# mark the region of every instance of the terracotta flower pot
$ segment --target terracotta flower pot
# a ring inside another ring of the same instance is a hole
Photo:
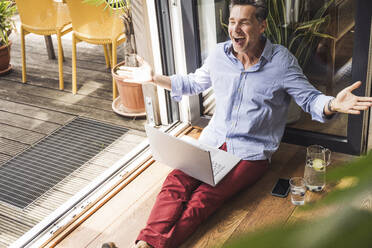
[[[4,75],[10,72],[12,68],[12,67],[10,64],[10,53],[11,41],[9,41],[8,45],[4,45],[0,46],[0,75]]]
[[[121,76],[116,73],[117,68],[125,65],[125,62],[122,62],[118,64],[112,69],[112,75],[115,79],[120,97],[121,103],[126,112],[131,113],[141,113],[145,112],[144,95],[143,97],[142,85],[137,83],[129,82],[125,81],[125,77]]]

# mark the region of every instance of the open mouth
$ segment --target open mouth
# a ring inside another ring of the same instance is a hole
[[[244,43],[245,39],[245,37],[233,37],[233,39],[236,43],[240,45]]]

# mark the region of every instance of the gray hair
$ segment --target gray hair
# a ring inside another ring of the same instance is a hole
[[[266,0],[231,0],[230,6],[230,10],[233,6],[238,5],[250,5],[256,7],[256,17],[259,22],[266,20],[268,14],[268,10],[266,2]]]

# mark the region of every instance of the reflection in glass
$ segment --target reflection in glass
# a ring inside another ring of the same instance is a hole
[[[313,85],[325,94],[336,96],[339,91],[352,83],[351,80],[352,58],[354,29],[354,15],[355,1],[351,0],[321,1],[307,0],[308,4],[304,9],[303,15],[309,17],[309,21],[318,18],[317,14],[322,6],[329,5],[324,14],[324,23],[321,31],[333,37],[332,38],[322,37],[316,37],[314,45],[310,47],[311,52],[308,63],[301,64],[305,74]],[[301,112],[298,121],[287,125],[291,127],[302,129],[343,136],[347,136],[347,126],[348,116],[344,114],[338,114],[330,121],[324,124],[311,121],[311,118],[308,114]]]

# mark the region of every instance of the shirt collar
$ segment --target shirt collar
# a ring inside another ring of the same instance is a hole
[[[270,40],[266,38],[264,38],[266,41],[264,49],[261,55],[261,57],[265,58],[267,61],[271,61],[273,53],[273,46]]]
[[[261,57],[262,57],[268,61],[271,61],[273,53],[273,45],[270,41],[270,40],[263,36],[262,38],[265,40],[265,46],[263,51],[261,55]],[[226,55],[231,56],[233,50],[232,41],[230,40],[225,44],[224,49]]]

